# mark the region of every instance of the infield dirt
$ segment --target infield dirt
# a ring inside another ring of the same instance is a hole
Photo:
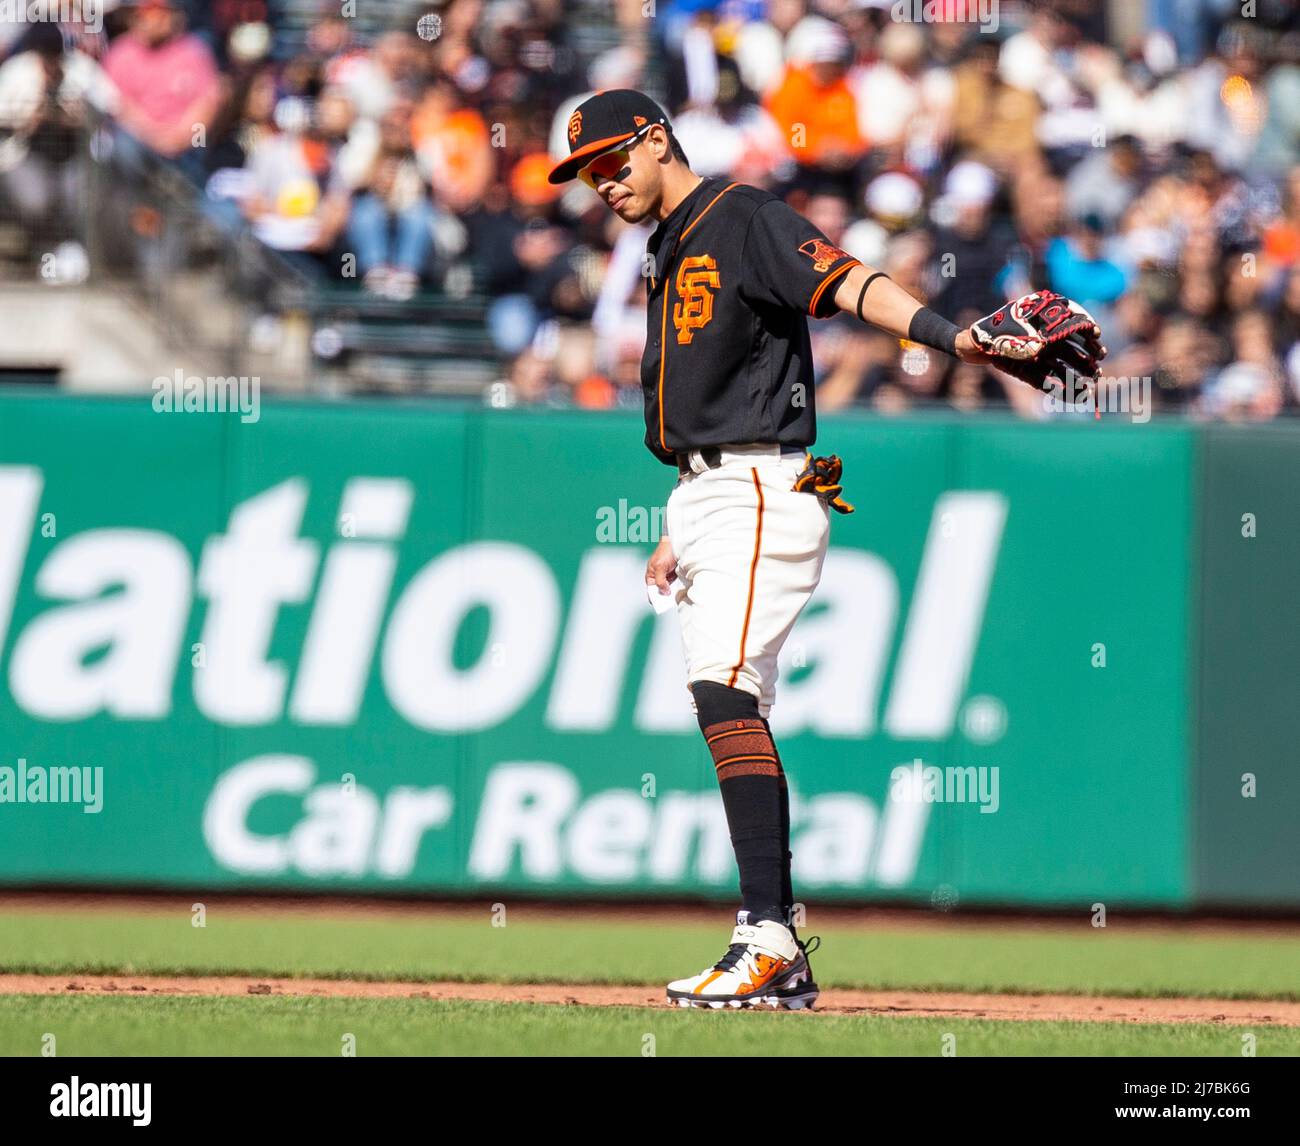
[[[31,974],[0,974],[0,995],[115,994],[214,996],[305,996],[359,998],[426,998],[601,1007],[666,1007],[661,987],[582,984],[520,984],[377,981],[219,976],[54,976]],[[1046,995],[973,994],[949,992],[871,991],[838,988],[825,990],[814,1013],[863,1014],[903,1017],[985,1019],[992,1020],[1163,1023],[1220,1023],[1225,1025],[1300,1026],[1300,1003],[1272,1001]]]

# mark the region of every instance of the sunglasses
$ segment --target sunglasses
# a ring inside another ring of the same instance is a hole
[[[624,175],[630,151],[637,145],[654,124],[649,124],[636,133],[629,142],[618,149],[600,154],[588,164],[579,170],[578,178],[594,190],[605,182],[618,179]]]

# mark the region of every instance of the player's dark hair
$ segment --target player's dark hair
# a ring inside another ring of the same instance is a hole
[[[682,146],[676,136],[670,131],[668,136],[671,152],[677,161],[688,167],[690,166],[687,156]]]

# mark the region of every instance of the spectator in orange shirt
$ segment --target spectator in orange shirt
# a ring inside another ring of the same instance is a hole
[[[426,91],[412,118],[412,141],[436,201],[454,213],[466,212],[480,202],[492,178],[494,166],[488,128],[481,115],[472,108],[461,106],[455,86],[444,75],[434,79]]]
[[[1282,268],[1290,268],[1300,262],[1300,165],[1292,168],[1288,176],[1284,197],[1285,213],[1267,226],[1264,233],[1264,250],[1269,259]]]
[[[836,25],[827,22],[810,31],[803,44],[805,63],[793,62],[787,65],[783,78],[766,101],[767,108],[782,128],[791,155],[800,166],[847,172],[865,152],[867,142],[860,133],[856,99],[845,77],[852,54],[852,46],[846,34]]]

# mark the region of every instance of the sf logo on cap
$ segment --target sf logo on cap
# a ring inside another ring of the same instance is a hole
[[[715,260],[710,254],[684,258],[676,274],[674,285],[682,301],[674,305],[673,320],[679,344],[691,344],[695,331],[707,325],[713,317],[713,295],[711,291],[720,288],[720,279]]]
[[[575,110],[569,120],[568,125],[568,137],[571,144],[575,143],[581,133],[582,127],[582,114],[580,110]]]

